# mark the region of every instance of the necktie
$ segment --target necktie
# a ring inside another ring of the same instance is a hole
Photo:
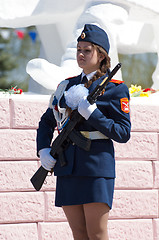
[[[84,84],[88,82],[88,80],[86,76],[85,75],[82,79],[81,83]]]

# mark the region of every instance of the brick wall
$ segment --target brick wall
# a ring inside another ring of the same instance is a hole
[[[36,192],[33,188],[30,182],[31,177],[40,165],[38,158],[36,156],[36,130],[40,117],[47,107],[49,100],[49,96],[33,95],[24,95],[8,96],[2,95],[0,98],[0,200],[0,240],[7,240],[69,240],[73,239],[65,217],[61,208],[54,208],[55,183],[56,179],[52,176],[47,178],[47,183],[40,192]],[[159,98],[153,102],[150,98],[138,99],[136,98],[131,100],[131,108],[132,130],[130,142],[123,144],[115,143],[116,155],[116,172],[117,174],[113,208],[110,213],[109,224],[109,232],[110,240],[159,240],[159,155],[158,151],[159,147],[158,139],[159,127]]]

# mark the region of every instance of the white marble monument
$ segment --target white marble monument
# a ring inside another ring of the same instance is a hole
[[[157,53],[159,58],[159,5],[158,0],[113,0],[107,1],[103,0],[99,1],[91,0],[57,0],[27,0],[29,1],[21,0],[0,0],[0,27],[7,27],[12,28],[25,27],[35,25],[38,31],[41,41],[41,52],[39,58],[31,60],[27,65],[26,69],[28,73],[34,80],[30,80],[30,90],[34,92],[45,93],[55,90],[59,82],[67,77],[76,75],[81,72],[76,63],[76,40],[82,30],[85,23],[89,23],[96,24],[104,29],[108,33],[111,47],[110,50],[110,56],[112,60],[112,67],[114,67],[118,61],[118,53],[127,54],[152,52]],[[153,79],[153,88],[159,89],[159,60],[152,77]],[[121,79],[122,77],[121,72],[118,72],[116,78]]]

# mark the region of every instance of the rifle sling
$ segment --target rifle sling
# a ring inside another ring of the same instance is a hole
[[[68,136],[71,141],[79,147],[85,150],[85,151],[89,151],[90,149],[91,144],[91,140],[85,137],[78,131],[74,129],[73,129],[69,135],[70,136]]]

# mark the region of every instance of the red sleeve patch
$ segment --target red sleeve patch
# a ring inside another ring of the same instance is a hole
[[[121,106],[121,110],[126,113],[129,113],[130,111],[129,102],[128,98],[121,98],[120,100]]]

